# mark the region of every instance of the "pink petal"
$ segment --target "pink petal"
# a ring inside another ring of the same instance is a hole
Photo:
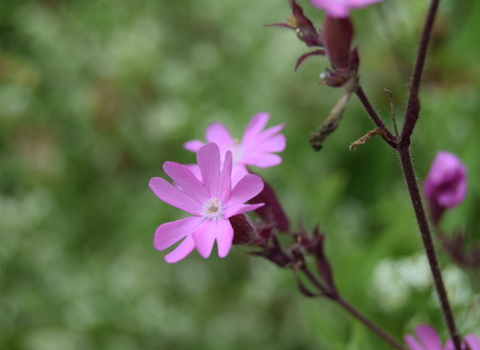
[[[154,247],[158,250],[163,250],[169,247],[174,244],[180,240],[184,237],[192,233],[200,226],[204,219],[203,217],[192,216],[179,220],[163,224],[157,228],[154,238]]]
[[[232,151],[227,151],[225,156],[225,160],[222,172],[221,171],[218,189],[218,198],[221,203],[224,203],[228,201],[230,195],[231,189],[232,165]]]
[[[217,221],[223,219],[214,220],[206,219],[202,225],[195,230],[192,234],[193,240],[194,238],[196,248],[199,253],[203,258],[207,258],[210,256],[214,243],[216,235],[216,231]]]
[[[464,341],[462,344],[462,349],[465,349],[465,345],[463,344],[467,343],[470,349],[471,350],[480,350],[480,341],[478,337],[477,337],[473,334],[469,334],[464,337]],[[443,350],[455,350],[455,347],[452,340],[450,339],[446,342],[445,346]]]
[[[283,124],[276,125],[267,129],[263,132],[261,134],[261,138],[264,139],[270,138],[279,132],[285,127],[285,123],[281,123]]]
[[[239,164],[235,166],[234,166],[232,170],[232,175],[231,186],[234,187],[236,186],[241,179],[249,173],[244,165]]]
[[[263,181],[258,175],[248,174],[243,177],[233,189],[230,194],[229,200],[224,207],[228,207],[244,203],[251,199],[260,193],[263,189],[264,185]]]
[[[345,0],[341,1],[327,0],[311,0],[311,3],[316,7],[325,10],[330,17],[343,18],[348,17],[350,10],[354,8],[362,8],[370,4],[382,1],[383,0]]]
[[[281,152],[285,149],[286,145],[286,139],[284,135],[282,133],[271,138],[258,143],[251,151],[253,151],[259,153],[264,153]]]
[[[185,258],[195,247],[195,243],[191,235],[188,235],[174,250],[165,256],[165,261],[169,263],[175,263]]]
[[[252,211],[264,205],[264,203],[259,203],[257,204],[239,204],[231,206],[227,208],[225,208],[223,215],[224,218],[229,218],[236,215],[250,211]]]
[[[200,183],[203,183],[203,179],[202,178],[200,169],[198,165],[196,164],[185,164],[185,165],[193,174]]]
[[[221,152],[222,158],[227,149],[232,148],[235,143],[228,130],[223,124],[217,122],[209,125],[206,132],[206,137],[207,141],[215,143],[219,146]]]
[[[455,347],[453,343],[452,339],[448,339],[446,343],[445,344],[445,348],[444,346],[443,350],[455,350]]]
[[[469,334],[465,336],[465,342],[469,345],[470,349],[471,350],[480,350],[480,339],[476,336],[473,334]]]
[[[205,188],[187,166],[183,165],[173,162],[165,162],[163,168],[166,174],[179,186],[189,196],[195,200],[201,205],[208,199],[208,194]]]
[[[262,168],[274,166],[280,164],[282,160],[281,157],[275,154],[256,153],[253,153],[246,155],[242,161],[245,164],[257,166]]]
[[[350,0],[350,5],[353,7],[361,8],[362,7],[368,6],[368,5],[383,1],[384,0]]]
[[[168,182],[162,178],[157,177],[150,179],[149,186],[155,194],[158,197],[165,202],[180,209],[190,213],[196,215],[202,210],[202,206],[196,201],[192,198],[183,192],[176,188]]]
[[[192,141],[185,142],[184,145],[183,145],[185,149],[190,151],[193,152],[197,152],[205,143],[199,140],[190,140]]]
[[[427,350],[419,344],[418,343],[416,339],[411,335],[405,335],[404,338],[405,343],[409,346],[411,350]]]
[[[348,17],[350,8],[345,1],[338,2],[330,0],[311,0],[312,5],[318,8],[325,10],[330,17],[340,18],[344,18]]]
[[[437,333],[434,328],[428,325],[420,325],[415,328],[415,333],[418,338],[424,345],[426,349],[431,350],[441,350],[442,346],[441,341]]]
[[[217,197],[218,184],[219,180],[220,172],[220,153],[218,145],[214,143],[208,143],[199,149],[197,153],[197,162],[200,168],[201,173],[203,181],[207,191],[210,195],[209,198]]]
[[[216,237],[218,252],[219,258],[223,258],[227,256],[231,248],[233,240],[234,235],[234,231],[232,226],[229,220],[217,220]]]
[[[241,144],[246,145],[254,142],[258,135],[266,125],[270,117],[269,113],[256,113],[253,117],[247,126],[242,139]]]

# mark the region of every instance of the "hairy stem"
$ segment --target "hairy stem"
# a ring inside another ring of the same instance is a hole
[[[414,70],[411,83],[408,103],[402,132],[397,147],[408,188],[420,231],[425,250],[430,266],[434,282],[444,316],[448,329],[456,350],[461,350],[461,339],[455,325],[455,320],[450,306],[432,239],[429,226],[419,191],[415,174],[409,149],[410,139],[419,116],[420,111],[419,90],[426,59],[430,39],[435,18],[438,10],[439,0],[432,0],[426,17],[420,41]]]
[[[410,142],[410,137],[413,132],[414,127],[419,116],[420,106],[418,95],[427,53],[433,25],[439,4],[439,0],[432,0],[428,12],[424,25],[418,49],[414,72],[412,78],[404,125],[400,139],[400,145],[407,146]]]
[[[455,321],[448,299],[441,272],[435,250],[428,222],[417,183],[416,177],[413,166],[409,149],[398,149],[402,167],[407,184],[423,243],[430,267],[437,293],[440,300],[440,304],[445,318],[450,335],[453,340],[456,350],[461,350],[461,342],[460,337],[456,328]]]
[[[391,133],[386,125],[375,110],[368,99],[360,85],[359,84],[355,92],[368,114],[376,126],[384,132],[386,137],[385,140],[392,148],[396,148],[396,137]]]
[[[336,290],[327,290],[314,274],[310,270],[305,264],[302,268],[302,271],[317,289],[322,293],[328,298],[336,303],[344,309],[368,328],[389,344],[394,348],[398,350],[406,350],[401,343],[362,314],[357,310],[350,304],[340,296]]]
[[[368,319],[351,305],[340,296],[334,301],[342,307],[354,317],[361,322],[394,348],[400,350],[407,350],[404,346],[390,335],[378,326]]]

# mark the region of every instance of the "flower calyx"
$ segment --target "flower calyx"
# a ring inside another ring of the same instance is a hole
[[[298,39],[305,43],[309,47],[323,47],[323,41],[321,32],[316,30],[311,20],[305,15],[301,6],[297,4],[296,0],[289,0],[289,3],[292,10],[292,15],[286,18],[286,23],[277,23],[266,25],[269,26],[277,26],[286,28],[294,30],[297,35]]]

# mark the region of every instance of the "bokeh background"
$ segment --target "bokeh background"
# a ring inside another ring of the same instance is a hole
[[[342,91],[317,84],[319,75],[327,66],[326,59],[310,59],[294,74],[295,60],[308,49],[289,30],[262,27],[266,24],[284,21],[290,11],[286,0],[181,0],[1,0],[0,7],[0,348],[9,350],[266,349],[389,349],[376,336],[327,300],[305,299],[298,293],[291,272],[278,269],[267,261],[248,256],[245,248],[235,247],[227,258],[202,259],[196,252],[177,264],[168,265],[152,244],[154,230],[162,223],[182,218],[182,213],[157,199],[147,186],[151,177],[164,175],[161,164],[166,161],[193,163],[194,155],[181,148],[185,140],[202,139],[208,122],[221,121],[239,138],[252,115],[260,110],[271,113],[270,125],[286,122],[284,133],[289,141],[280,166],[255,170],[275,188],[294,226],[319,224],[327,234],[327,252],[332,261],[338,286],[350,302],[399,338],[421,322],[433,324],[446,339],[415,222],[396,155],[379,139],[372,139],[352,152],[347,146],[373,128],[355,96],[351,98],[341,125],[318,154],[309,148],[308,137],[329,113]],[[423,179],[437,150],[456,152],[469,168],[469,191],[466,201],[446,217],[445,229],[466,228],[471,241],[480,239],[480,187],[479,136],[480,48],[480,2],[444,0],[437,19],[422,91],[422,112],[412,145],[419,177]],[[411,69],[427,1],[387,0],[383,3],[353,12],[361,58],[360,80],[371,100],[390,124],[389,99],[382,86],[393,91],[397,118],[401,126]],[[480,281],[478,273],[462,271],[440,254],[460,331],[480,333]],[[307,14],[320,26],[324,14],[301,0]]]

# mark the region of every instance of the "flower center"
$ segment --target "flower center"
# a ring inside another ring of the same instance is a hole
[[[209,218],[218,218],[222,216],[223,214],[223,209],[222,205],[218,199],[219,198],[212,198],[210,199],[204,203],[202,213],[203,216]]]

